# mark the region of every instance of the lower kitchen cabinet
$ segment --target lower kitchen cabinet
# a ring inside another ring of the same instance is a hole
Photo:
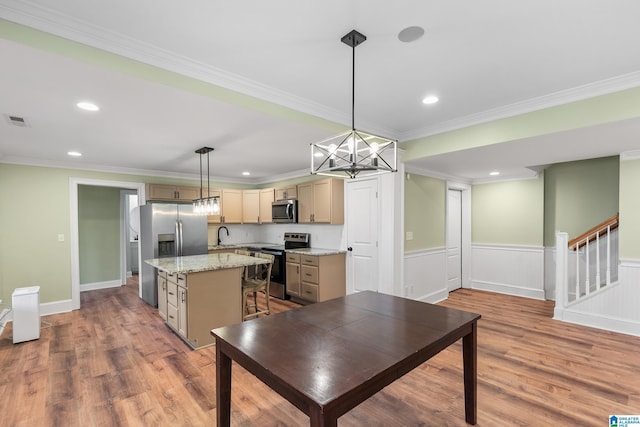
[[[287,293],[295,299],[299,299],[305,302],[320,302],[346,295],[346,265],[345,254],[317,255],[306,255],[287,253]]]
[[[193,348],[198,348],[215,343],[213,338],[210,334],[211,329],[241,322],[242,318],[241,277],[243,268],[227,268],[223,269],[185,274],[169,274],[162,271],[158,273],[158,305],[159,315],[166,321],[167,325]],[[166,288],[166,293],[161,290]],[[163,311],[166,313],[163,318]]]

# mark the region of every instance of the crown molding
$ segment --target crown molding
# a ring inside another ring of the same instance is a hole
[[[629,151],[620,153],[620,160],[623,161],[636,160],[640,159],[640,150],[632,150],[634,151]]]
[[[400,139],[405,142],[480,124],[515,116],[583,100],[640,86],[640,71],[627,74],[603,80],[519,102],[483,112],[447,121],[439,124],[401,133]]]
[[[350,127],[351,113],[330,108],[315,102],[201,62],[185,56],[133,38],[76,19],[48,8],[26,1],[10,0],[0,5],[0,17],[7,20],[89,46],[211,84],[274,104]],[[372,133],[384,134],[397,139],[397,131],[383,128],[374,123],[362,121],[363,128],[370,129]]]
[[[440,179],[446,181],[454,181],[458,183],[470,185],[473,182],[467,178],[442,173],[423,168],[418,167],[411,165],[405,163],[405,167],[404,170],[405,174],[411,173],[423,176],[427,176],[433,178]]]

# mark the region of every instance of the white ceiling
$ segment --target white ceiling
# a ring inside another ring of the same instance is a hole
[[[466,1],[436,0],[427,2],[378,0],[303,2],[293,0],[225,2],[208,0],[172,1],[0,0],[0,17],[349,126],[351,118],[351,49],[339,39],[353,28],[369,37],[356,51],[356,128],[404,141],[532,109],[595,94],[594,89],[613,91],[640,85],[640,56],[634,54],[640,35],[640,2],[633,0],[580,0],[515,2],[507,0]],[[246,169],[259,181],[308,169],[308,144],[330,135],[311,120],[304,122],[198,95],[0,38],[0,113],[26,117],[31,127],[21,128],[0,120],[0,161],[66,165],[143,173],[198,174],[198,159],[193,150],[205,145],[215,147],[211,162],[213,176],[234,180]],[[571,160],[604,156],[640,148],[634,141],[639,125],[634,121],[411,161],[411,166],[472,180],[485,178],[488,170],[502,169],[506,176],[523,175],[524,168]],[[425,28],[425,36],[412,43],[401,43],[396,36],[403,28],[415,25]],[[85,113],[74,108],[80,99],[92,99],[102,107],[99,113]],[[436,105],[424,106],[420,99],[434,93],[442,100]],[[83,158],[69,160],[66,151],[81,150]]]

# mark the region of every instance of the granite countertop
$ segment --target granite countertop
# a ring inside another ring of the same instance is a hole
[[[332,249],[318,248],[301,248],[299,249],[286,249],[285,252],[294,254],[305,255],[309,255],[320,256],[327,255],[344,254],[347,252],[343,250]]]
[[[185,274],[232,268],[238,268],[252,265],[269,264],[269,260],[249,256],[239,255],[231,253],[216,253],[212,254],[197,255],[178,257],[174,257],[151,259],[145,260],[146,263],[160,270],[173,274]]]
[[[208,250],[229,249],[243,248],[252,247],[260,247],[258,248],[273,246],[279,246],[279,244],[271,243],[250,242],[248,243],[240,243],[228,244],[212,245],[208,245]]]

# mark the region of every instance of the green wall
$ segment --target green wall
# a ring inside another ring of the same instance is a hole
[[[544,202],[544,173],[537,178],[532,179],[472,185],[472,244],[493,244],[539,246],[543,246]]]
[[[620,218],[619,249],[620,259],[627,259],[640,260],[640,191],[638,190],[640,183],[640,160],[624,160],[620,162],[619,207]]]
[[[78,190],[78,227],[80,274],[80,284],[120,280],[120,188],[79,185]]]
[[[577,236],[616,214],[619,209],[619,172],[620,164],[618,156],[563,163],[550,166],[545,172],[545,213],[544,242],[545,246],[555,246],[555,231],[563,231],[569,233],[569,239]]]
[[[411,251],[445,246],[445,213],[446,191],[446,182],[440,179],[420,175],[408,172],[405,176],[405,205],[404,218],[405,232],[413,232],[413,240],[405,240],[405,251]]]

